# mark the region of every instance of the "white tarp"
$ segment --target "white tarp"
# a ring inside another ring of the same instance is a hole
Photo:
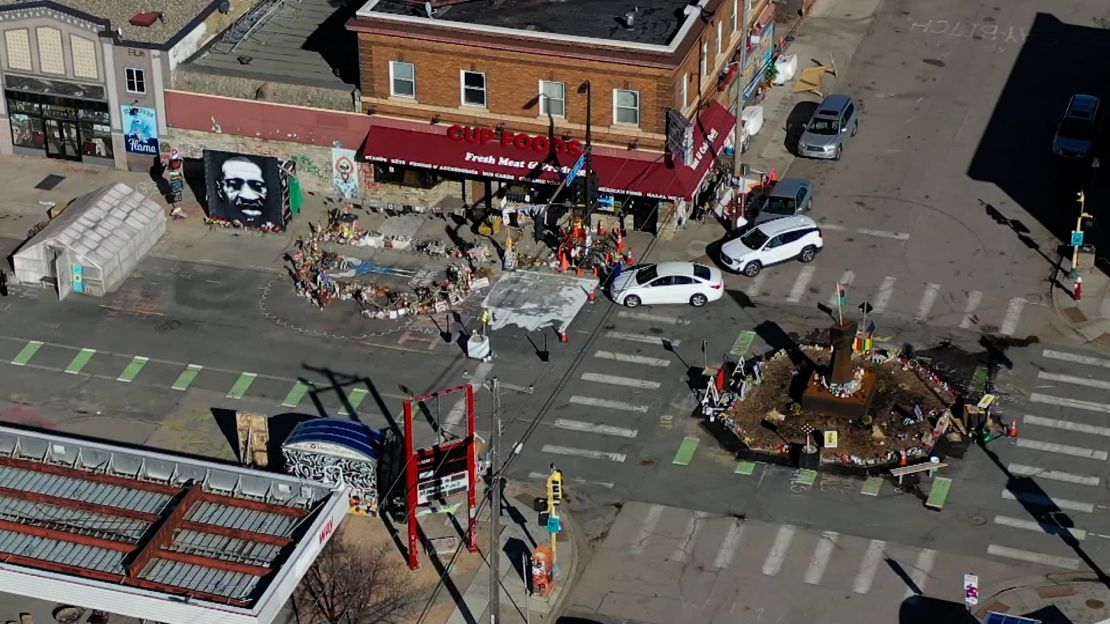
[[[554,274],[544,274],[526,271],[516,271],[503,274],[490,290],[482,304],[491,311],[490,329],[495,330],[514,325],[531,332],[541,328],[569,325],[587,300],[588,294],[596,285],[597,280]]]

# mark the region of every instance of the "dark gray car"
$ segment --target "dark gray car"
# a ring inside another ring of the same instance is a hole
[[[808,179],[796,178],[784,178],[776,184],[762,202],[753,220],[753,224],[759,224],[771,220],[779,218],[806,214],[811,210],[813,198],[813,185]]]

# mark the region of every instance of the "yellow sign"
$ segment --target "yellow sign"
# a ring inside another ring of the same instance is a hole
[[[976,406],[980,409],[986,409],[993,403],[996,398],[994,394],[985,394],[980,400]]]
[[[838,435],[837,431],[824,431],[824,448],[837,448],[838,440]]]

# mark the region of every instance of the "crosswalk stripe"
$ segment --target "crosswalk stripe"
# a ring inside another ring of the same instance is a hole
[[[617,317],[622,318],[675,325],[688,325],[692,322],[688,319],[656,314],[649,312],[639,312],[623,310],[618,312]]]
[[[568,419],[559,418],[554,421],[553,426],[557,428],[588,433],[594,433],[619,437],[630,438],[637,438],[638,430],[613,426]]]
[[[78,374],[96,353],[96,349],[87,348],[83,348],[73,359],[63,372],[71,374]]]
[[[38,351],[44,344],[42,341],[36,341],[32,340],[27,342],[26,344],[10,363],[19,366],[24,366]]]
[[[823,531],[816,546],[804,579],[807,584],[816,585],[820,583],[824,574],[839,537],[838,533],[831,531]]]
[[[713,564],[714,568],[721,569],[727,568],[731,564],[739,545],[742,534],[745,526],[736,520],[730,527],[718,551]]]
[[[591,459],[605,460],[617,463],[623,463],[626,459],[626,455],[621,453],[599,451],[588,449],[583,449],[554,445],[544,445],[541,450],[545,453],[551,454],[581,457]]]
[[[361,404],[368,395],[368,390],[364,388],[355,388],[347,395],[344,407],[337,413],[341,416],[352,416],[352,410],[355,414]]]
[[[238,378],[226,395],[227,398],[237,399],[241,399],[245,394],[257,376],[255,373],[243,372]]]
[[[756,297],[761,295],[761,289],[767,275],[767,272],[761,272],[754,278],[752,278],[744,293],[751,297]]]
[[[855,272],[848,270],[844,271],[837,283],[842,285],[847,288],[851,286],[855,278]],[[828,301],[828,305],[835,310],[838,305],[839,294],[835,291]]]
[[[1011,464],[1006,468],[1012,475],[1033,477],[1039,479],[1045,479],[1089,486],[1098,486],[1101,481],[1099,477],[1082,475],[1052,470],[1048,470],[1037,467],[1019,464]]]
[[[203,369],[203,365],[192,364],[188,364],[185,370],[182,371],[171,387],[171,389],[178,391],[185,391],[193,382]]]
[[[883,558],[886,542],[879,540],[870,540],[859,570],[853,582],[853,591],[858,594],[866,594],[870,589],[879,566]]]
[[[930,312],[935,303],[940,288],[940,284],[931,283],[927,283],[921,299],[919,303],[918,310],[914,320],[919,321],[923,321],[927,319]]]
[[[461,423],[466,411],[466,398],[462,397],[456,401],[449,411],[443,422],[443,429],[450,431],[455,431]]]
[[[606,409],[644,413],[648,412],[648,406],[630,404],[624,401],[620,401],[603,399],[575,395],[569,398],[569,403]]]
[[[875,313],[882,313],[886,308],[892,295],[897,278],[892,276],[885,276],[873,298],[872,306]]]
[[[919,553],[913,568],[910,572],[910,577],[917,589],[924,594],[929,576],[935,563],[936,555],[936,551],[931,549],[923,549]],[[905,594],[906,599],[915,595],[913,588],[908,588]]]
[[[1065,407],[1105,413],[1110,413],[1110,405],[1106,404],[1063,397],[1059,397],[1037,393],[1030,393],[1030,400],[1034,402],[1050,404]]]
[[[676,347],[682,343],[679,339],[669,339],[656,336],[616,331],[606,331],[605,337],[618,340],[663,346],[665,342]]]
[[[661,382],[618,376],[591,372],[587,372],[582,374],[580,378],[585,381],[625,387],[644,389],[657,389],[661,386]]]
[[[799,303],[804,295],[809,284],[815,272],[815,267],[809,265],[802,267],[794,282],[787,298],[787,302],[792,303]]]
[[[666,367],[671,364],[671,360],[659,358],[599,350],[594,353],[594,357],[618,362],[658,367]]]
[[[790,545],[793,540],[796,533],[796,528],[790,525],[783,525],[778,530],[771,548],[762,566],[762,571],[765,575],[772,576],[776,575],[781,569],[784,562]]]
[[[983,292],[976,290],[968,292],[968,298],[964,310],[964,314],[960,324],[960,328],[965,329],[971,328],[975,321],[974,314],[981,302],[983,297]]]
[[[1042,357],[1063,361],[1067,361],[1106,368],[1110,368],[1110,359],[1099,358],[1095,357],[1065,352],[1049,349],[1042,350]]]
[[[1054,381],[1095,388],[1106,390],[1110,390],[1110,381],[1101,380],[1064,374],[1045,372],[1047,371],[1039,371],[1037,377],[1042,380],[1049,381]]]
[[[664,508],[660,505],[654,504],[649,507],[637,536],[630,549],[632,554],[642,554],[645,547],[649,541],[652,534],[661,517]]]
[[[1036,521],[1006,516],[996,515],[994,519],[994,523],[999,525],[1008,527],[1053,535],[1061,535],[1065,532],[1065,527],[1059,527],[1050,524],[1042,525]],[[1087,533],[1084,529],[1073,528],[1066,529],[1076,540],[1081,541],[1085,540]]]
[[[1027,438],[1019,438],[1016,442],[1016,446],[1028,449],[1061,454],[1090,459],[1106,460],[1108,455],[1106,451],[1040,441]]]
[[[607,488],[608,489],[613,489],[615,485],[613,482],[593,481],[575,477],[564,476],[564,481],[568,481],[580,485],[595,485]],[[537,480],[542,480],[546,481],[550,476],[550,473],[530,472],[528,476],[530,479]]]
[[[694,512],[689,519],[685,528],[682,534],[685,537],[679,541],[669,560],[684,563],[688,561],[691,555],[692,547],[696,540],[698,534],[704,526],[703,515],[699,512]]]
[[[1092,513],[1094,509],[1094,504],[1066,499],[1058,498],[1032,492],[1021,492],[1017,495],[1009,490],[1004,489],[1001,495],[1002,499],[1007,500],[1016,501],[1035,506],[1050,508],[1054,506],[1062,510],[1074,511],[1086,513]]]
[[[132,382],[144,367],[149,360],[148,358],[141,356],[134,356],[130,363],[127,366],[121,373],[117,379],[117,381],[128,383]]]
[[[1100,435],[1106,437],[1110,437],[1110,427],[1104,427],[1064,420],[1047,418],[1031,415],[1026,415],[1023,419],[1024,424],[1048,427],[1064,430],[1096,435]]]
[[[1009,304],[1001,326],[999,332],[1004,335],[1013,335],[1017,329],[1023,309],[1026,303],[1025,299],[1019,298],[1012,298]]]
[[[992,544],[988,544],[987,553],[991,555],[1031,563],[1042,564],[1065,569],[1076,570],[1080,567],[1080,560],[1073,558],[1056,556]]]

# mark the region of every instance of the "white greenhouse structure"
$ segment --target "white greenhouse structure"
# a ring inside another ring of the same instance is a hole
[[[117,183],[73,199],[63,211],[27,242],[14,256],[15,279],[23,283],[36,283],[55,286],[61,299],[74,292],[95,296],[102,296],[117,289],[142,259],[165,233],[166,219],[163,207],[125,184]]]

